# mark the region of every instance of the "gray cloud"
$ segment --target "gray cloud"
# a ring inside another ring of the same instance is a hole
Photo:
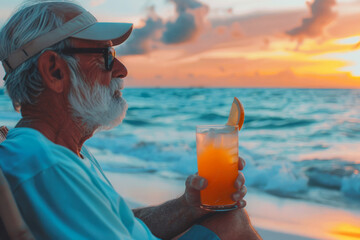
[[[120,55],[129,55],[144,54],[152,50],[154,43],[158,41],[159,37],[159,32],[161,35],[162,28],[163,30],[164,25],[161,19],[157,17],[154,13],[153,8],[150,8],[150,17],[145,21],[145,25],[141,28],[134,29],[128,40],[124,44],[120,45],[117,49]]]
[[[165,26],[166,30],[163,34],[162,39],[163,42],[167,44],[179,43],[187,41],[191,39],[196,33],[197,32],[196,27],[195,20],[194,16],[190,14],[185,12],[186,13],[183,13],[177,18],[175,22],[167,22]]]
[[[196,37],[201,30],[204,22],[204,19],[210,9],[205,5],[195,0],[169,0],[175,4],[176,8],[177,15],[178,15],[176,20],[167,22],[165,26],[165,30],[162,37],[162,41],[167,44],[172,44],[185,42],[190,40]]]
[[[176,9],[177,13],[186,12],[187,9],[195,9],[204,6],[203,4],[195,0],[169,0],[170,2],[174,2],[176,5]]]
[[[145,25],[141,28],[134,29],[129,39],[123,44],[116,48],[120,55],[129,55],[144,54],[149,52],[155,48],[160,44],[173,44],[186,42],[196,38],[203,28],[206,16],[209,10],[208,6],[201,3],[196,0],[168,0],[175,4],[177,16],[175,20],[166,22],[156,14],[154,7],[150,7],[148,10],[148,17],[145,21]]]
[[[301,26],[300,26],[285,32],[290,36],[296,38],[300,43],[306,38],[314,38],[323,35],[323,31],[325,27],[329,25],[337,16],[336,12],[332,11],[332,7],[336,5],[336,0],[316,0],[312,3],[308,3],[309,9],[311,13],[311,16],[302,20]]]

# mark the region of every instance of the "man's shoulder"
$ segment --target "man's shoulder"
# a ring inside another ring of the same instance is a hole
[[[0,162],[4,162],[7,164],[11,163],[16,164],[20,161],[25,161],[31,159],[32,161],[40,157],[43,160],[51,159],[51,152],[53,151],[55,144],[48,140],[39,132],[33,129],[27,128],[16,128],[10,130],[5,141],[0,145],[0,153],[2,157]]]
[[[54,166],[60,162],[65,161],[72,156],[74,159],[73,153],[65,148],[55,144],[50,141],[39,132],[33,129],[25,128],[19,128],[17,129],[11,129],[8,134],[6,140],[0,144],[0,166],[8,180],[12,179],[18,183],[30,178],[43,171]]]

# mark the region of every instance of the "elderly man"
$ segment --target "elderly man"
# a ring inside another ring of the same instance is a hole
[[[206,180],[196,175],[188,176],[185,193],[177,199],[165,203],[159,206],[130,210],[124,201],[114,190],[95,159],[82,144],[91,137],[96,130],[111,128],[121,123],[125,115],[127,105],[121,94],[123,79],[127,74],[125,66],[116,58],[113,46],[118,45],[126,40],[132,31],[132,25],[127,23],[98,23],[91,14],[78,5],[63,1],[61,2],[45,2],[24,6],[13,15],[0,33],[0,58],[6,71],[5,86],[16,110],[21,111],[22,117],[14,129],[10,130],[6,140],[0,146],[0,165],[8,180],[22,215],[36,239],[169,239],[182,234],[181,239],[260,239],[243,208],[245,204],[243,198],[246,193],[243,176],[240,172],[235,184],[237,191],[232,196],[239,206],[239,210],[223,213],[210,214],[200,208],[199,191],[206,188]],[[241,158],[239,169],[243,168],[244,162]]]

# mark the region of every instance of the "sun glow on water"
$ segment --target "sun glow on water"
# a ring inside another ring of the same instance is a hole
[[[332,231],[333,235],[337,237],[337,239],[342,240],[353,240],[360,239],[360,226],[355,226],[350,224],[344,223],[342,224],[340,224]]]

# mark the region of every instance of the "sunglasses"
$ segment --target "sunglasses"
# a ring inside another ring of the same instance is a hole
[[[105,69],[108,71],[111,71],[113,66],[116,54],[115,49],[111,47],[107,47],[105,48],[65,48],[62,52],[66,54],[85,54],[98,53],[102,53],[104,58]]]

